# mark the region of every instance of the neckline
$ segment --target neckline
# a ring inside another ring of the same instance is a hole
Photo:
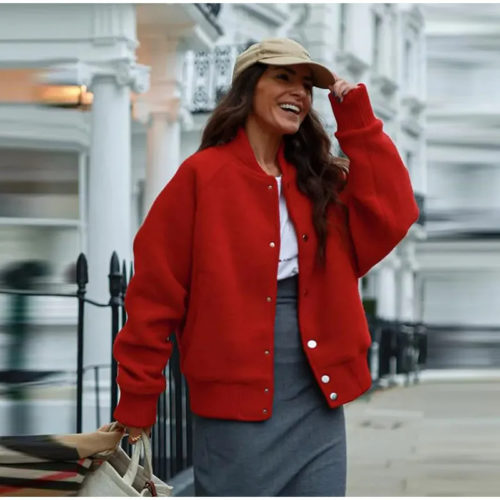
[[[271,177],[276,178],[278,177],[264,171],[257,161],[245,130],[244,126],[240,126],[234,139],[238,147],[235,148],[235,154],[244,162],[267,178]],[[283,174],[283,166],[285,162],[284,153],[284,142],[282,139],[277,154],[277,160],[281,169],[281,173],[280,178]]]

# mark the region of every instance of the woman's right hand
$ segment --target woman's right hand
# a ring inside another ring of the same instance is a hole
[[[142,431],[144,431],[148,437],[151,437],[151,430],[153,426],[141,427],[126,426],[126,425],[119,423],[119,426],[124,429],[125,433],[128,434],[128,444],[136,444],[142,434]]]

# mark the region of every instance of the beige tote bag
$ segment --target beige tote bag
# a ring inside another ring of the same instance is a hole
[[[143,430],[142,437],[133,446],[132,458],[128,456],[121,446],[117,446],[114,450],[109,450],[93,456],[92,458],[102,458],[103,460],[96,470],[89,472],[86,476],[79,491],[77,496],[98,497],[147,496],[170,496],[173,488],[152,474],[152,455],[150,439]],[[144,467],[139,464],[142,453],[144,457]],[[115,421],[110,428],[110,432],[116,428],[117,423]]]

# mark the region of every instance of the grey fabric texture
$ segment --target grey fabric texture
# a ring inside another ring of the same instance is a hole
[[[297,287],[298,275],[279,280],[275,321],[274,344],[274,369],[275,385],[272,417],[266,421],[254,422],[208,418],[193,414],[193,465],[196,496],[345,496],[346,480],[346,437],[343,405],[334,409],[329,408],[314,378],[301,344],[297,315]]]

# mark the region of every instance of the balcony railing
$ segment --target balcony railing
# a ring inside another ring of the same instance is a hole
[[[201,51],[187,53],[184,68],[185,93],[184,97],[187,109],[193,113],[208,113],[214,110],[221,97],[229,90],[232,79],[232,72],[237,56],[255,41],[250,41],[243,44],[217,46],[213,52]]]

